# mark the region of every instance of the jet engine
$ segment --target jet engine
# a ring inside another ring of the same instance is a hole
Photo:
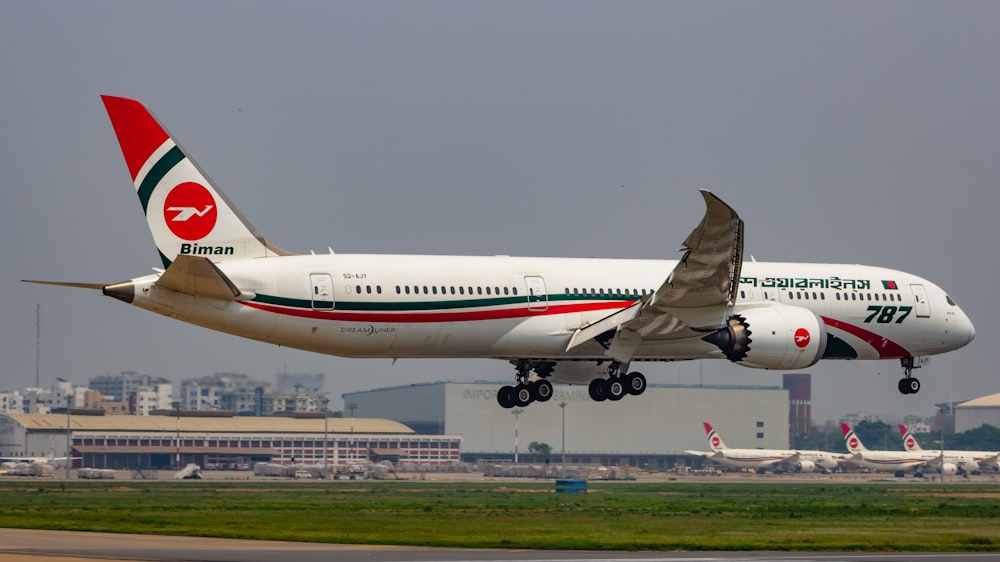
[[[956,475],[958,472],[958,467],[955,463],[949,462],[944,462],[941,466],[939,472],[943,475]]]
[[[725,356],[732,361],[743,366],[762,369],[802,369],[815,364],[823,355],[827,342],[827,334],[824,322],[812,312],[804,308],[775,304],[744,309],[729,318],[725,326],[701,338],[719,347]]]
[[[795,466],[796,472],[802,472],[804,473],[813,472],[816,470],[816,466],[815,462],[807,460],[800,460]]]

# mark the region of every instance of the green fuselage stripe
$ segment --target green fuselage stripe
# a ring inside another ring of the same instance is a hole
[[[147,175],[142,181],[138,190],[138,194],[144,213],[146,213],[150,197],[155,188],[162,178],[175,166],[185,158],[185,156],[178,146],[174,146],[158,161],[152,167]]]
[[[464,309],[525,304],[529,301],[523,296],[488,298],[476,299],[442,300],[427,302],[387,302],[353,301],[338,300],[335,304],[334,309],[342,311],[393,311],[397,312]],[[310,309],[314,307],[311,300],[288,298],[261,294],[257,294],[253,300],[261,303],[288,307]],[[560,295],[548,295],[547,302],[564,301],[582,301],[611,300],[616,301],[633,300],[637,297],[609,295]]]

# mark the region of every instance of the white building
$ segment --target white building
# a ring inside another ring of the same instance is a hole
[[[173,385],[170,383],[161,383],[145,389],[132,391],[129,397],[130,407],[130,411],[135,415],[147,415],[156,410],[168,410],[172,408],[172,399]]]
[[[685,450],[707,450],[707,445],[703,422],[710,422],[720,433],[730,447],[751,448],[787,448],[789,444],[789,392],[779,387],[726,387],[650,386],[642,396],[628,396],[617,402],[593,402],[584,386],[556,385],[554,397],[548,402],[507,410],[497,405],[496,392],[503,383],[435,383],[386,388],[343,395],[346,416],[352,403],[357,416],[394,419],[424,434],[461,435],[463,456],[467,460],[487,458],[513,458],[516,446],[519,457],[526,453],[531,442],[548,444],[555,455],[562,452],[564,414],[567,461],[574,463],[625,464],[665,468],[690,457],[683,454]]]
[[[0,413],[23,413],[23,397],[19,391],[0,391]]]

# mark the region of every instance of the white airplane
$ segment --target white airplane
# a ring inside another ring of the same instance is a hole
[[[911,452],[926,454],[944,454],[945,456],[963,460],[962,468],[970,473],[975,473],[981,470],[987,470],[1000,473],[1000,451],[976,451],[954,450],[933,451],[923,449],[912,434],[904,424],[898,424],[904,450]]]
[[[726,466],[759,470],[784,468],[796,472],[808,472],[832,470],[838,466],[838,461],[843,459],[845,455],[815,450],[738,449],[727,447],[718,432],[708,422],[703,422],[708,442],[712,452],[692,451],[685,451],[686,453],[699,456]]]
[[[64,466],[69,457],[62,456],[64,457],[0,457],[0,464],[7,465],[22,463],[31,464],[51,464],[54,466]],[[82,459],[82,457],[73,457],[74,460]]]
[[[551,399],[553,382],[588,384],[592,399],[616,400],[645,391],[646,377],[628,368],[634,362],[725,358],[747,368],[792,370],[806,368],[823,359],[888,359],[901,361],[904,375],[898,386],[902,393],[917,393],[921,383],[910,374],[925,357],[962,348],[974,338],[974,327],[966,315],[942,289],[925,279],[900,271],[864,265],[743,262],[743,222],[735,211],[710,192],[701,191],[707,207],[705,216],[686,240],[680,260],[658,260],[336,254],[293,254],[275,247],[258,234],[144,106],[131,98],[102,97],[165,269],[116,284],[52,282],[41,283],[96,289],[123,302],[203,327],[274,344],[338,356],[376,358],[497,358],[513,364],[515,384],[502,387],[496,396],[504,408]]]
[[[914,472],[914,476],[920,476],[925,470],[930,469],[945,475],[955,475],[976,465],[969,458],[964,455],[955,456],[932,451],[872,451],[866,448],[854,431],[848,424],[841,422],[846,446],[852,456],[845,458],[846,462],[876,471],[893,472],[899,477],[906,472]]]

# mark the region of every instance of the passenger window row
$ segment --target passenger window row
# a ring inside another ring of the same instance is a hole
[[[564,288],[566,296],[581,296],[604,297],[636,298],[640,296],[647,296],[647,289],[630,289],[594,288]],[[653,289],[649,289],[648,294],[655,292]]]
[[[395,286],[396,294],[417,295],[417,294],[450,295],[490,295],[492,296],[509,295],[518,296],[518,291],[516,287],[482,286],[454,286],[402,285]]]

